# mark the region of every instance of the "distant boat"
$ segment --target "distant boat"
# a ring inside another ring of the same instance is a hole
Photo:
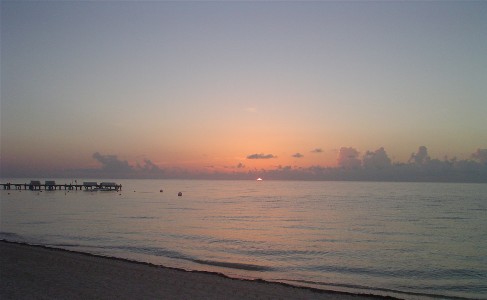
[[[258,179],[257,177],[257,181],[262,181],[263,179],[259,177]]]

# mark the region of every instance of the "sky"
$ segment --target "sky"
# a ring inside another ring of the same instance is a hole
[[[346,156],[365,162],[367,154],[385,155],[393,163],[412,163],[424,145],[428,157],[444,160],[468,160],[481,157],[487,146],[487,1],[358,1],[268,2],[58,1],[1,1],[1,176],[46,176],[104,169],[109,177],[111,168],[153,170],[185,174],[226,173],[299,169],[353,167],[355,163],[340,160]]]

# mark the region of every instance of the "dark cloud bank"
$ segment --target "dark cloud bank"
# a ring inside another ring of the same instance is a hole
[[[67,177],[106,178],[138,178],[142,179],[147,178],[162,178],[167,177],[166,171],[162,169],[148,159],[144,159],[142,163],[136,163],[136,165],[130,165],[126,160],[121,160],[115,155],[103,155],[96,151],[91,157],[96,160],[101,164],[101,168],[91,169],[84,169],[68,170],[56,176],[50,176],[53,177]]]
[[[446,158],[442,160],[431,158],[426,147],[422,146],[412,154],[407,162],[392,162],[383,147],[373,151],[367,151],[362,154],[356,149],[351,147],[342,147],[339,151],[337,158],[337,167],[323,167],[318,165],[304,168],[302,167],[277,165],[272,169],[249,169],[242,162],[235,166],[225,167],[226,172],[212,171],[191,172],[180,168],[163,169],[158,166],[148,159],[131,166],[127,161],[119,159],[116,155],[103,155],[97,152],[92,155],[93,159],[99,162],[101,167],[92,169],[78,169],[48,174],[44,173],[34,174],[19,174],[13,177],[28,177],[32,176],[43,177],[88,178],[135,178],[174,179],[246,179],[253,180],[259,177],[269,180],[318,180],[341,181],[403,181],[426,182],[472,182],[487,183],[487,149],[479,149],[471,155],[469,159],[461,160]],[[259,159],[273,159],[278,158],[272,154],[252,154],[247,156],[248,160]],[[16,174],[2,169],[2,177],[11,177]],[[295,153],[294,157],[302,157],[301,153]]]

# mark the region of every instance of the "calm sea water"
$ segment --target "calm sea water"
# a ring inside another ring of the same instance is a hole
[[[123,192],[49,191],[1,191],[0,239],[18,241],[135,260],[192,270],[219,272],[232,277],[269,280],[333,290],[390,295],[406,299],[463,297],[487,299],[487,184],[401,183],[249,181],[115,180],[123,185]],[[56,183],[68,183],[72,180],[56,179]],[[17,179],[10,182],[30,182]],[[176,196],[181,190],[183,197]]]

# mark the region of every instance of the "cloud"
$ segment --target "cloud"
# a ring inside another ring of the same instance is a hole
[[[275,158],[277,157],[271,154],[265,154],[261,153],[259,154],[252,154],[247,156],[247,159],[270,159]]]
[[[101,169],[87,169],[83,172],[89,173],[91,177],[128,178],[148,178],[161,177],[165,176],[166,170],[162,169],[149,159],[144,159],[142,164],[137,162],[134,166],[129,164],[127,161],[119,159],[116,155],[103,155],[96,151],[92,156],[93,158],[102,164]]]
[[[142,165],[137,164],[137,169],[150,172],[158,172],[162,171],[159,167],[150,160],[148,159],[144,159],[144,164]]]
[[[301,158],[305,156],[300,153],[296,153],[292,155],[292,157],[299,158]]]
[[[373,152],[369,151],[367,151],[363,158],[363,167],[367,169],[382,169],[387,168],[391,166],[391,161],[384,149],[385,148],[381,147]]]
[[[313,153],[321,153],[324,151],[320,148],[316,148],[311,151]]]
[[[277,167],[278,170],[291,170],[292,168],[293,167],[289,165],[285,166],[279,165]]]
[[[417,153],[415,153],[411,154],[411,156],[409,160],[409,162],[412,162],[416,164],[421,165],[425,164],[430,161],[430,157],[429,157],[427,148],[424,146],[420,146],[418,149]]]
[[[471,155],[473,159],[477,160],[478,161],[482,164],[486,164],[487,162],[487,149],[477,149],[477,151]]]
[[[341,147],[337,158],[337,162],[340,167],[346,169],[353,169],[360,168],[361,164],[361,160],[357,157],[359,157],[359,152],[355,149],[351,147]]]
[[[245,165],[244,164],[240,162],[241,163],[236,164],[238,165],[224,166],[225,169],[241,169],[245,168]]]
[[[123,173],[130,172],[134,171],[133,167],[130,166],[127,161],[123,161],[118,159],[119,158],[115,155],[103,155],[98,152],[96,152],[91,156],[95,159],[102,164],[102,170],[109,172],[118,173]]]

